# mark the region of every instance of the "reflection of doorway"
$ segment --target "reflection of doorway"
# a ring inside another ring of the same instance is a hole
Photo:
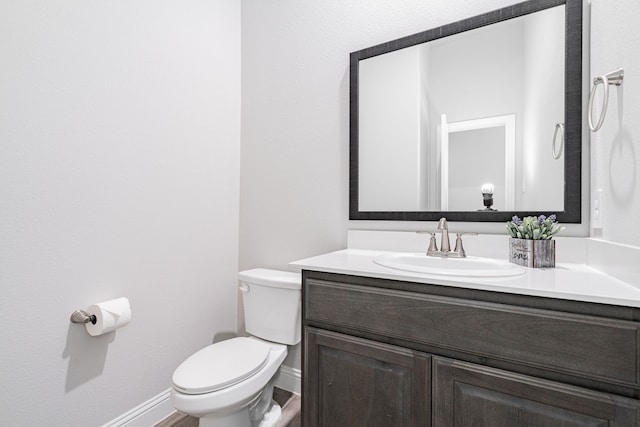
[[[501,210],[515,210],[515,114],[448,123],[445,114],[442,113],[440,134],[441,210],[462,211],[471,211],[483,209],[481,189],[482,184],[491,183],[494,187],[494,208]]]

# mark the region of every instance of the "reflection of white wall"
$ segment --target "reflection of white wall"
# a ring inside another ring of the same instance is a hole
[[[516,159],[513,183],[516,190],[505,209],[528,210],[562,210],[564,162],[550,157],[550,146],[555,124],[563,121],[563,49],[552,41],[564,38],[564,7],[557,7],[534,14],[433,41],[426,44],[362,61],[360,68],[360,210],[437,210],[450,208],[441,204],[442,173],[441,156],[437,143],[439,118],[444,113],[452,123],[515,114]],[[387,86],[380,85],[379,81],[390,82]]]
[[[483,183],[490,183],[494,185],[494,209],[504,210],[505,204],[505,132],[503,127],[491,127],[493,128],[480,129],[450,133],[448,146],[449,156],[449,188],[448,209],[452,211],[472,211],[484,208],[482,195],[480,190]]]
[[[549,190],[560,188],[564,185],[564,155],[557,160],[553,159],[551,145],[556,123],[564,123],[564,46],[554,41],[562,39],[564,26],[564,7],[555,7],[529,16],[525,21],[523,34],[524,40],[524,99],[528,101],[523,106],[523,145],[520,153],[522,157],[522,210],[554,210],[561,211],[564,207],[563,192]]]
[[[404,49],[386,55],[367,59],[360,62],[360,122],[369,124],[360,128],[360,139],[368,143],[360,145],[359,157],[360,173],[360,210],[419,210],[421,197],[420,184],[421,179],[420,114],[421,79],[418,49]],[[386,85],[380,85],[379,81],[385,81]]]
[[[454,122],[508,114],[516,114],[516,151],[521,143],[522,97],[522,19],[515,19],[495,25],[456,35],[432,43],[428,66],[432,84],[429,85],[430,102],[429,106],[431,129],[434,134],[441,114],[446,114],[449,121]],[[516,188],[520,188],[517,181]]]
[[[418,194],[420,210],[435,210],[437,206],[435,186],[437,185],[438,180],[434,179],[438,169],[434,167],[430,167],[429,159],[436,155],[432,152],[433,146],[429,141],[436,140],[438,136],[430,134],[429,121],[429,114],[428,91],[423,88],[428,87],[429,75],[429,71],[425,64],[429,63],[428,62],[430,47],[428,43],[417,46],[419,59],[420,77],[420,163],[419,167],[421,175],[419,181]]]

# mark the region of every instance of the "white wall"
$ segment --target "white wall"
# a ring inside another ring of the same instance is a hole
[[[12,0],[0,2],[0,276],[1,286],[0,419],[4,426],[93,426],[108,422],[170,387],[171,373],[185,357],[222,334],[235,331],[238,234],[240,110],[240,5],[234,0],[212,2],[203,0],[111,2]],[[90,337],[81,325],[69,324],[70,312],[98,301],[121,296],[130,297],[133,318],[129,326],[102,337]]]
[[[640,2],[632,0],[617,0],[614,8],[611,1],[603,0],[591,0],[592,13],[591,28],[591,82],[594,77],[621,67],[625,70],[624,83],[618,88],[611,86],[608,111],[602,128],[591,136],[592,158],[591,188],[603,190],[603,229],[595,231],[593,235],[609,241],[631,245],[640,246],[640,229],[637,225],[640,211],[640,119],[640,49],[640,29],[637,24],[640,13]],[[600,103],[596,102],[594,120],[597,121],[600,110]]]

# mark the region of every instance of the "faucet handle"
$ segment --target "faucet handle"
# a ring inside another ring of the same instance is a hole
[[[425,231],[418,231],[415,233],[420,234],[429,234],[431,235],[428,249],[427,250],[427,255],[431,255],[437,252],[438,252],[438,250],[435,236],[435,232]]]
[[[479,234],[476,232],[462,232],[460,233],[456,233],[456,240],[455,247],[453,252],[457,254],[458,256],[462,258],[466,257],[466,253],[463,247],[462,240],[462,236],[465,235],[476,236]]]

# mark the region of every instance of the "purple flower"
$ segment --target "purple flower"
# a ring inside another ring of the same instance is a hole
[[[540,215],[537,220],[537,224],[540,225],[543,223],[546,218],[546,216],[544,215]]]
[[[523,222],[517,215],[512,217],[512,222],[519,226],[520,224],[521,226]]]
[[[555,214],[551,214],[553,215],[550,215],[548,219],[553,222],[555,222],[557,218]]]

